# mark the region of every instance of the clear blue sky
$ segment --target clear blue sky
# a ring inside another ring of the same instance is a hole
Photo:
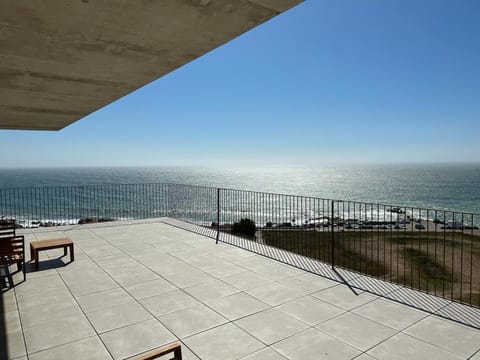
[[[307,0],[302,4],[206,55],[58,132],[32,132],[0,131],[0,166],[198,165],[202,166],[259,165],[313,165],[330,163],[480,162],[480,0],[447,0]]]

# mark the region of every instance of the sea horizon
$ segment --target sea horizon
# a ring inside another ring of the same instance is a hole
[[[383,204],[480,213],[480,163],[444,163],[378,164],[357,164],[313,167],[299,166],[232,167],[180,166],[87,166],[4,168],[0,175],[0,189],[23,187],[44,187],[119,184],[154,183],[173,183],[254,191],[297,195],[341,200],[371,202]]]

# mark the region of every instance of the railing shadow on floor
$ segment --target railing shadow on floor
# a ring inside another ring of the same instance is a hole
[[[229,235],[226,237],[220,236],[220,243],[228,244],[305,271],[340,283],[345,285],[357,295],[357,290],[364,292],[438,316],[476,329],[480,329],[480,309],[429,294],[424,292],[355,272],[337,267],[332,268],[331,264],[325,263],[280,249]],[[216,230],[181,220],[169,218],[163,218],[161,222],[178,228],[187,231],[215,239],[218,235]]]

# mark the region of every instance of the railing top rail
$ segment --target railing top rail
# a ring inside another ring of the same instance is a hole
[[[46,185],[27,186],[5,187],[0,187],[0,191],[28,190],[31,189],[54,189],[73,188],[96,187],[101,187],[120,186],[124,186],[147,185],[167,185],[170,183],[140,182],[138,183],[102,183],[94,184],[96,183],[88,184],[61,185],[50,186]]]

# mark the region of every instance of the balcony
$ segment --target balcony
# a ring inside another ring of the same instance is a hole
[[[35,271],[28,265],[27,281],[22,283],[19,275],[16,279],[17,286],[2,293],[3,355],[10,359],[128,359],[157,347],[176,341],[181,341],[184,359],[245,359],[293,360],[326,359],[480,359],[480,310],[476,308],[342,268],[332,268],[330,264],[297,256],[283,249],[229,235],[228,243],[221,236],[219,242],[205,235],[215,235],[215,231],[203,226],[204,235],[199,234],[197,226],[169,217],[79,225],[70,225],[18,230],[25,235],[27,242],[65,236],[75,241],[76,261],[69,264],[69,257],[63,257],[63,251],[52,250],[42,253],[40,271]]]

